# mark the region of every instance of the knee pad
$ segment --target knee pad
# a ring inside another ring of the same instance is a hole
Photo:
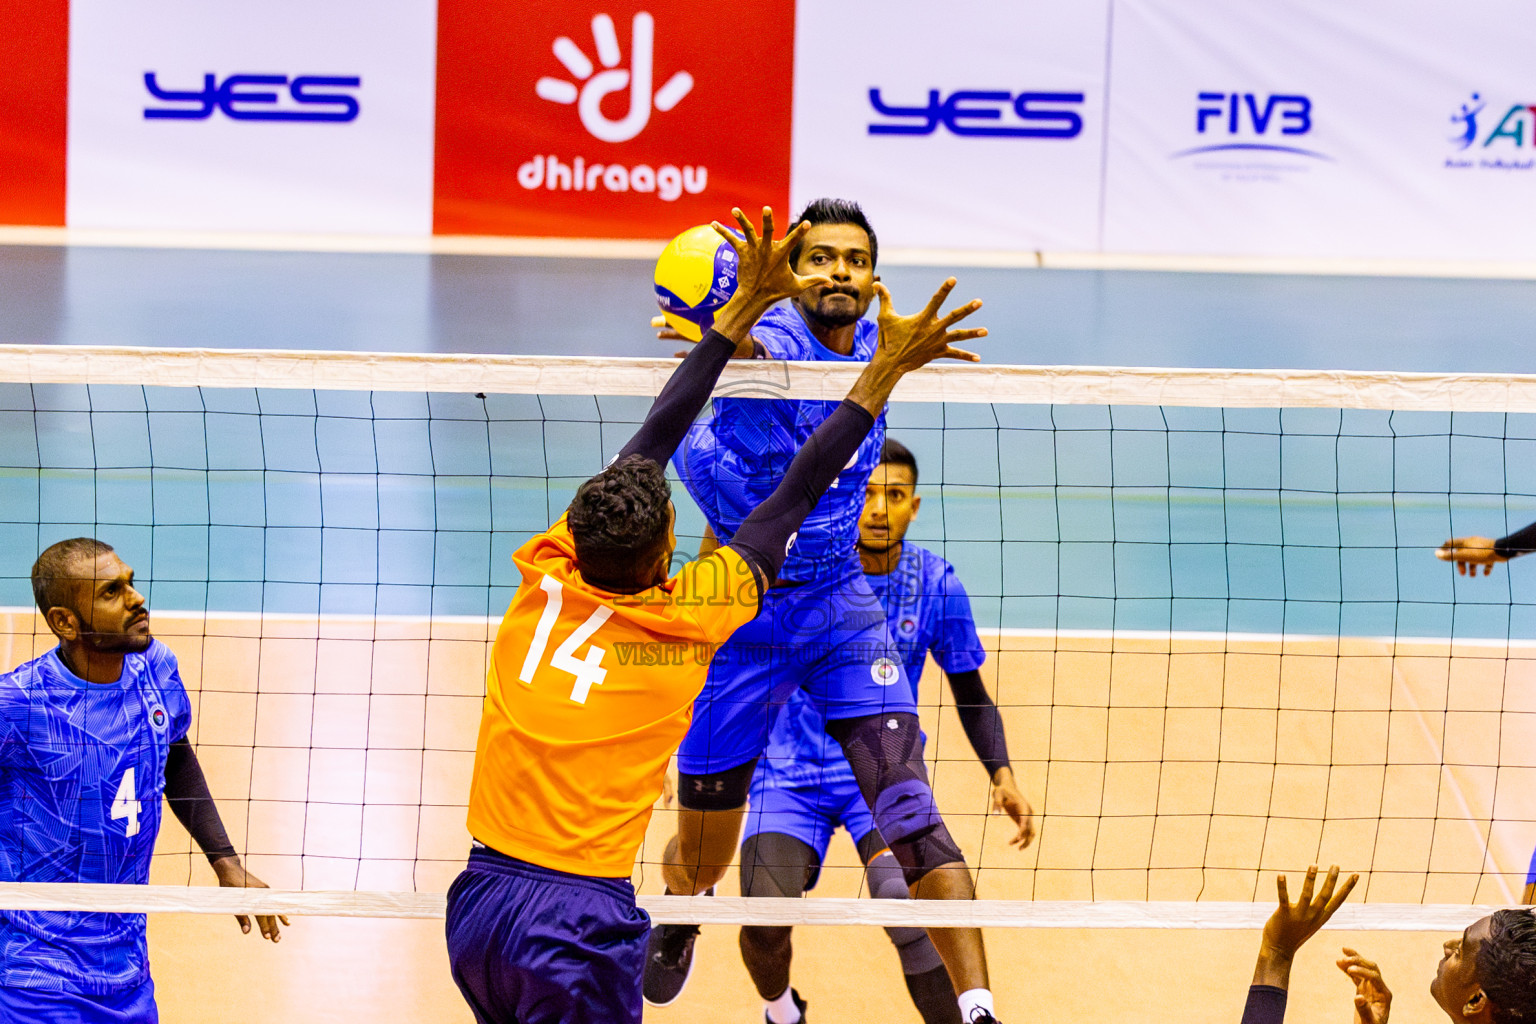
[[[746,805],[751,781],[757,762],[755,758],[742,764],[722,771],[697,775],[679,772],[678,787],[678,799],[681,807],[692,810],[707,811],[732,810]]]
[[[886,932],[896,947],[904,975],[923,974],[943,964],[924,929],[908,927],[886,927]],[[892,853],[885,851],[865,866],[871,895],[876,898],[893,899],[909,899],[909,892],[901,866]]]

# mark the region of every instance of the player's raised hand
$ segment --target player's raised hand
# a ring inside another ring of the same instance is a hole
[[[1008,844],[1022,850],[1031,845],[1037,833],[1033,817],[1033,809],[1018,787],[1010,767],[1000,767],[994,775],[992,785],[992,804],[994,809],[1007,814],[1017,826],[1017,831]]]
[[[1355,1024],[1387,1024],[1392,998],[1392,994],[1383,980],[1379,967],[1352,949],[1345,947],[1341,950],[1345,956],[1336,963],[1355,985],[1356,991],[1354,1002],[1356,1013]]]
[[[1278,906],[1265,925],[1260,948],[1286,960],[1293,958],[1299,947],[1321,928],[1344,901],[1357,882],[1359,875],[1353,874],[1338,885],[1339,869],[1337,865],[1331,866],[1320,889],[1314,889],[1319,869],[1314,864],[1307,872],[1299,902],[1291,904],[1288,892],[1286,875],[1277,875]]]
[[[212,865],[221,887],[254,888],[269,888],[265,883],[245,869],[236,855],[215,860]],[[258,915],[256,919],[261,936],[275,943],[279,942],[281,937],[278,921],[285,927],[290,925],[285,915]],[[249,934],[251,927],[250,917],[237,914],[236,919],[243,933]]]
[[[1492,538],[1477,536],[1450,538],[1436,551],[1436,557],[1443,561],[1455,562],[1459,574],[1477,576],[1477,567],[1482,566],[1484,575],[1490,575],[1494,564],[1510,560],[1496,551],[1496,542]]]
[[[954,329],[954,325],[982,308],[981,299],[974,300],[940,317],[939,311],[957,281],[952,277],[944,282],[921,312],[903,317],[895,312],[889,290],[878,281],[874,286],[880,302],[878,319],[880,351],[906,372],[918,368],[937,358],[952,358],[973,362],[980,361],[976,354],[953,346],[958,343],[987,336],[986,328]]]
[[[796,295],[814,286],[831,284],[831,279],[824,275],[800,275],[790,266],[789,255],[811,226],[804,221],[776,243],[773,238],[774,224],[772,209],[764,206],[761,230],[756,229],[739,208],[732,211],[740,230],[740,236],[716,221],[711,225],[734,249],[738,258],[737,287],[731,298],[715,317],[714,329],[738,342],[762,314],[779,300]]]

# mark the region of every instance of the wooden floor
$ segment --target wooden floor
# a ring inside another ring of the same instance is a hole
[[[986,638],[995,653],[985,671],[1003,709],[1017,770],[1043,821],[1040,842],[1023,854],[1008,848],[1006,821],[986,813],[987,787],[950,706],[924,708],[938,800],[978,874],[982,898],[1270,900],[1273,872],[1334,860],[1363,874],[1361,896],[1374,902],[1509,903],[1517,896],[1536,835],[1536,651],[1504,645],[1411,641],[1012,634]],[[312,620],[160,613],[154,628],[177,653],[197,714],[193,736],[232,837],[257,875],[280,887],[444,890],[468,850],[464,813],[490,626],[479,620]],[[440,922],[300,919],[276,948],[245,935],[224,917],[152,916],[151,947],[164,1022],[469,1021],[448,975]],[[987,936],[1000,1013],[1010,1022],[1083,1012],[1124,1021],[1233,1021],[1239,1016],[1258,936],[1251,933],[997,929]],[[794,984],[812,1003],[813,1020],[915,1020],[890,943],[878,928],[799,928]],[[1324,933],[1299,963],[1292,1014],[1299,1021],[1349,1013],[1349,987],[1330,963],[1345,942],[1380,960],[1398,994],[1394,1020],[1434,1021],[1427,993],[1442,935]],[[761,1021],[761,1007],[741,967],[733,928],[711,927],[700,941],[696,979],[678,1004],[647,1019]],[[161,884],[212,884],[212,874],[168,815],[151,880]],[[0,617],[0,662],[7,668],[53,646],[29,613]],[[850,843],[836,837],[819,895],[856,896],[861,878]],[[672,830],[671,811],[657,810],[635,876],[640,892],[660,892],[655,856]]]

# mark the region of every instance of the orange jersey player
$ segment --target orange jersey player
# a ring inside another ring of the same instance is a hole
[[[715,225],[738,254],[738,287],[709,332],[676,370],[638,432],[609,467],[582,485],[564,517],[514,555],[523,578],[495,641],[470,798],[469,825],[477,846],[448,894],[447,939],[454,978],[481,1024],[635,1024],[641,1017],[640,980],[650,919],[636,905],[629,877],[670,757],[688,727],[708,666],[694,655],[694,645],[717,645],[758,613],[762,591],[774,581],[799,526],[861,443],[901,375],[940,356],[967,356],[948,343],[974,333],[947,331],[956,316],[937,317],[938,296],[920,315],[898,318],[883,301],[880,348],[844,401],[796,456],[779,488],[750,515],[730,543],[668,578],[675,517],[663,468],[707,399],[726,362],[771,304],[828,279],[794,274],[787,259],[804,227],[773,243],[771,212],[765,209],[761,234],[736,210],[742,239]]]

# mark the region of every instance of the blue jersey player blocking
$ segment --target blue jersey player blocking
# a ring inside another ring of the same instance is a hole
[[[108,544],[79,537],[52,545],[39,557],[30,574],[36,603],[59,641],[57,648],[0,677],[0,881],[147,884],[163,798],[205,852],[222,886],[266,887],[244,869],[225,832],[188,736],[192,711],[172,652],[152,636],[145,599],[133,586],[134,574]],[[72,1024],[151,1024],[159,1020],[149,971],[144,914],[0,910],[0,1020]],[[279,941],[278,917],[257,917],[262,937]],[[249,918],[237,917],[242,931],[250,932]]]
[[[734,860],[753,772],[783,701],[801,691],[827,720],[827,730],[842,747],[873,818],[899,864],[910,893],[916,898],[972,899],[975,889],[963,855],[940,817],[923,768],[915,696],[855,551],[866,482],[878,461],[884,435],[883,412],[867,439],[794,536],[779,581],[764,596],[761,612],[717,651],[679,753],[679,827],[662,858],[667,892],[693,894],[709,891]],[[767,314],[738,345],[736,357],[866,363],[898,321],[875,271],[878,242],[858,204],[823,198],[810,203],[795,221],[811,225],[790,257],[796,272],[829,277]],[[837,406],[833,401],[717,398],[712,417],[692,429],[673,461],[718,541],[728,544],[750,510],[778,485],[795,454]],[[963,1019],[979,1024],[994,1020],[984,947],[980,929],[941,929],[931,934],[958,998]],[[643,993],[652,1005],[666,1005],[678,997],[690,973],[696,926],[663,926],[651,932]],[[950,329],[981,307],[978,299],[940,317],[938,312],[955,283],[951,277],[917,317],[931,319],[955,343],[985,335],[984,329]],[[877,324],[862,319],[877,294],[882,302]]]
[[[965,590],[947,560],[904,539],[920,507],[917,460],[901,442],[887,436],[880,462],[867,484],[857,550],[867,580],[881,604],[907,675],[916,688],[929,653],[948,679],[963,728],[991,780],[994,807],[1011,815],[1018,829],[1011,842],[1022,849],[1034,839],[1032,809],[1014,781],[998,708],[988,693],[978,671],[985,659]],[[858,849],[871,895],[883,898],[907,898],[900,868],[877,829],[839,746],[826,734],[824,721],[800,694],[792,696],[774,727],[753,778],[740,859],[743,896],[798,897],[815,886],[833,831],[843,826]],[[767,1024],[798,1024],[807,1004],[790,985],[791,928],[747,926],[739,933],[742,958],[765,1005]],[[941,960],[921,928],[889,928],[912,1000],[926,1024],[958,1024],[962,1020]]]

